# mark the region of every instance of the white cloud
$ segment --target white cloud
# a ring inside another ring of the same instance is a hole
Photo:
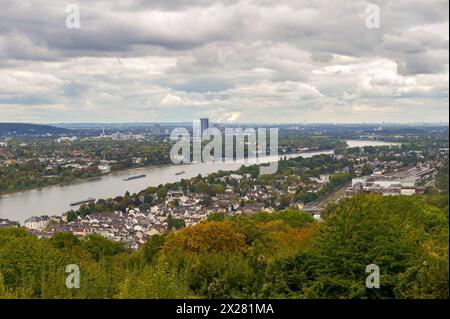
[[[64,28],[64,5],[42,0],[23,2],[3,0],[0,15],[0,120],[41,121],[188,121],[195,117],[206,115],[216,121],[235,122],[371,121],[376,120],[409,121],[415,118],[448,121],[448,42],[448,2],[437,0],[430,2],[397,0],[381,2],[381,28],[377,30],[364,27],[366,1],[333,2],[321,0],[244,1],[166,0],[109,2],[80,0],[81,27],[78,31]]]

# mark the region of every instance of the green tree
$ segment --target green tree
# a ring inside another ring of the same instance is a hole
[[[142,249],[143,249],[144,254],[144,258],[147,263],[151,263],[158,254],[165,242],[166,236],[167,235],[160,235],[156,234],[158,235],[154,235],[148,240],[147,240]]]
[[[108,256],[112,256],[120,254],[126,252],[123,243],[119,242],[113,242],[98,234],[91,234],[86,236],[82,243],[87,252],[89,252],[94,259],[98,261],[103,257]]]

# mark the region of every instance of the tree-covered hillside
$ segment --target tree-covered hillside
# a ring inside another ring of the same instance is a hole
[[[80,239],[69,233],[60,233],[49,239],[39,239],[20,228],[0,228],[0,298],[264,298],[448,298],[448,197],[440,195],[417,197],[360,195],[346,200],[334,207],[323,222],[317,222],[306,213],[290,210],[273,213],[258,213],[248,217],[225,218],[220,215],[211,215],[208,221],[167,234],[153,236],[142,248],[132,253],[125,251],[121,244],[109,241],[97,234]],[[81,271],[81,289],[67,289],[65,267],[69,264],[77,264]],[[380,270],[380,289],[367,289],[365,285],[367,274],[365,270],[368,264],[377,264]]]
[[[13,135],[11,136],[34,135],[43,135],[50,134],[54,135],[65,134],[70,133],[70,130],[62,128],[46,125],[27,124],[21,123],[0,123],[0,136],[6,136]]]

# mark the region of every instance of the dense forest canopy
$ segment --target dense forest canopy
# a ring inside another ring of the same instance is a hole
[[[0,123],[0,137],[3,136],[12,135],[16,136],[23,135],[31,135],[62,134],[66,134],[71,132],[71,130],[63,128],[53,126],[45,125],[27,124],[17,123]]]
[[[151,237],[142,248],[133,252],[127,252],[120,243],[110,241],[99,235],[91,235],[81,239],[69,233],[60,233],[49,239],[39,239],[22,228],[0,228],[0,298],[245,298],[448,298],[448,197],[444,195],[432,195],[416,197],[395,196],[359,195],[333,206],[323,222],[317,222],[306,213],[294,210],[286,210],[274,213],[257,213],[250,216],[225,217],[217,214],[211,215],[209,219],[194,226]],[[81,289],[67,289],[65,285],[67,274],[65,270],[68,264],[79,265],[81,273]],[[380,289],[366,289],[366,267],[369,263],[380,266]]]

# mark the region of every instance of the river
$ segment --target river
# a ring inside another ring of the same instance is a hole
[[[0,218],[21,222],[34,215],[60,215],[64,212],[74,208],[70,203],[92,197],[97,199],[114,197],[122,195],[127,191],[131,193],[136,193],[150,186],[154,186],[193,177],[199,174],[205,175],[222,170],[237,170],[243,163],[200,163],[188,165],[175,165],[132,169],[105,175],[98,179],[63,185],[51,186],[25,191],[0,196]],[[348,147],[395,145],[396,143],[377,141],[347,140]],[[287,155],[287,159],[302,156],[306,158],[321,154],[333,154],[332,150],[327,151],[307,152]],[[122,180],[129,176],[139,175],[144,173],[147,177],[126,181]],[[266,157],[264,162],[276,161],[277,157]],[[181,175],[176,175],[181,171],[186,171]]]

